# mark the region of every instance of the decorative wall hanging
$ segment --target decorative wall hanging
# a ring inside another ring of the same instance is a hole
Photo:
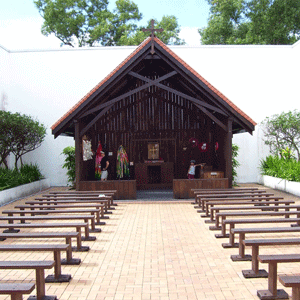
[[[90,139],[89,141],[86,135],[84,135],[83,138],[82,142],[83,148],[83,161],[85,161],[89,160],[93,158],[93,154],[94,154],[92,150],[92,147]]]
[[[100,180],[101,178],[101,166],[102,154],[101,156],[102,146],[100,140],[98,143],[97,153],[96,151],[95,166],[95,179],[96,179]]]
[[[116,165],[117,171],[117,178],[120,179],[127,177],[128,179],[129,175],[129,163],[128,156],[123,146],[119,146],[117,154],[117,167]]]

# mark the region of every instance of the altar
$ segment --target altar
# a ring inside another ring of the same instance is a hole
[[[173,184],[174,174],[174,164],[171,162],[164,162],[150,161],[152,162],[138,163],[135,164],[135,171],[136,183],[137,189],[145,189],[166,188],[172,188]]]

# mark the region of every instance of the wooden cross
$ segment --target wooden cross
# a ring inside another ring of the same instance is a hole
[[[154,48],[154,39],[155,35],[154,33],[155,31],[159,32],[163,32],[163,28],[157,29],[154,28],[154,22],[155,22],[152,18],[151,23],[151,28],[142,28],[143,33],[144,32],[149,31],[151,31],[151,38],[152,42],[151,47],[151,51],[150,51],[152,55],[155,53]]]

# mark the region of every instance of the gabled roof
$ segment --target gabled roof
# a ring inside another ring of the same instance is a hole
[[[186,83],[185,88],[190,88],[194,94],[202,94],[209,98],[211,102],[207,107],[212,108],[211,110],[214,114],[215,112],[211,104],[215,105],[217,112],[223,111],[227,116],[231,117],[237,125],[238,130],[235,132],[247,131],[252,133],[256,124],[253,120],[199,74],[179,57],[166,45],[155,36],[152,40],[150,37],[145,40],[121,63],[108,75],[100,82],[52,126],[52,132],[56,137],[61,134],[73,135],[74,131],[72,129],[75,120],[79,118],[93,107],[95,112],[97,108],[102,109],[100,103],[105,94],[107,101],[111,101],[107,95],[114,84],[116,85],[129,74],[138,63],[149,57],[150,53],[151,44],[154,43],[155,55],[151,58],[156,59],[161,59],[174,70],[176,69],[181,79],[192,84],[190,87]],[[183,98],[186,93],[181,93]],[[190,100],[188,94],[186,99]]]

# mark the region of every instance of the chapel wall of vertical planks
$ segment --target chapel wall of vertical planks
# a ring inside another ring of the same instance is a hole
[[[108,112],[101,117],[88,132],[93,144],[95,151],[99,140],[107,151],[113,154],[109,157],[111,165],[110,170],[111,170],[109,179],[116,179],[115,174],[117,155],[117,149],[121,144],[126,149],[130,161],[134,163],[143,162],[148,159],[147,154],[147,143],[153,141],[159,143],[160,147],[160,158],[166,162],[172,162],[174,165],[174,178],[186,178],[186,174],[191,159],[195,159],[197,163],[204,162],[208,165],[212,165],[214,170],[225,171],[225,166],[224,157],[221,153],[223,148],[222,135],[222,129],[190,101],[170,92],[161,90],[154,86],[132,95],[121,100],[115,103]],[[201,152],[198,146],[191,143],[193,138],[200,143],[206,142],[208,146],[207,151]],[[219,150],[215,151],[215,142],[219,142]],[[134,168],[131,166],[131,178],[134,178]],[[94,178],[85,177],[86,180]],[[165,82],[166,86],[171,84]],[[139,87],[138,83],[135,87]]]

